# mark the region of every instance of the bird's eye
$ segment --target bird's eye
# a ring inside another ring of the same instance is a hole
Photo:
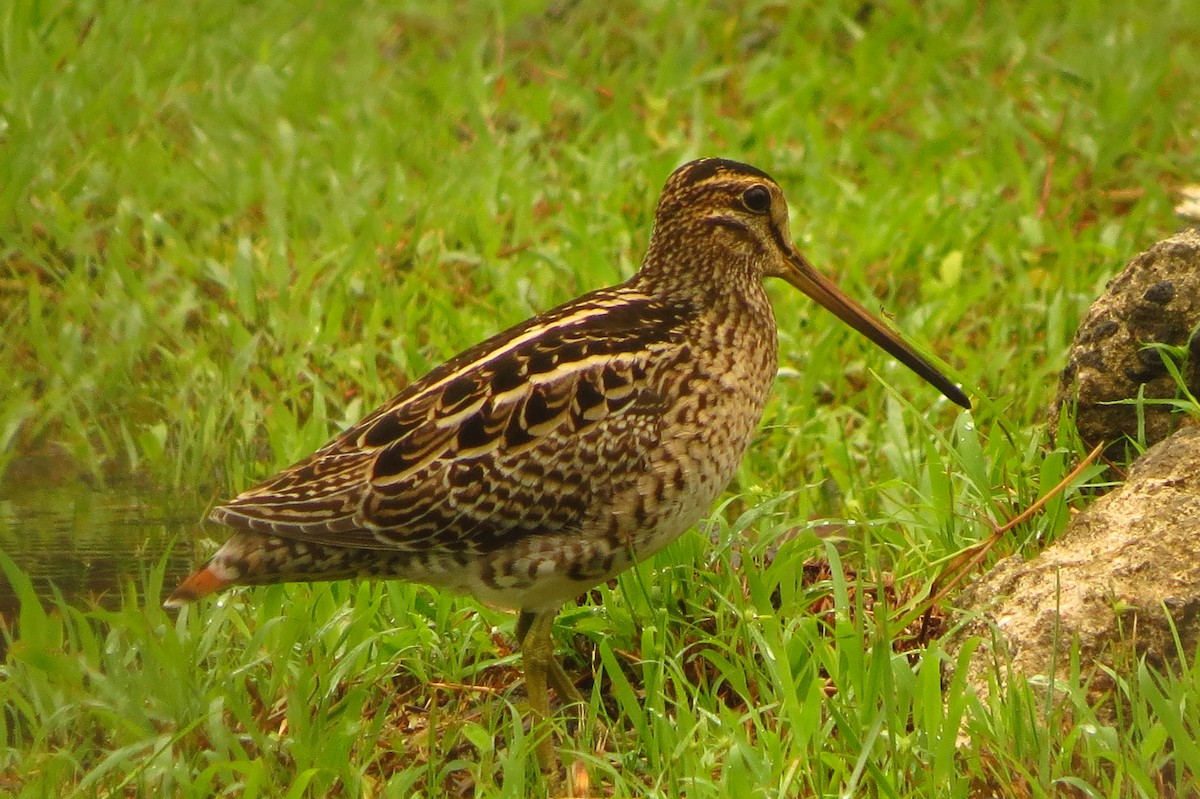
[[[747,209],[756,213],[765,213],[769,210],[771,198],[770,193],[764,186],[756,185],[743,192],[742,200]]]

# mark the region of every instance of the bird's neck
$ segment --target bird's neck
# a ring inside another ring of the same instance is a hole
[[[629,282],[630,286],[649,295],[684,302],[719,312],[750,304],[754,312],[770,314],[770,305],[762,283],[763,268],[755,262],[755,255],[738,248],[723,246],[716,242],[704,247],[687,246],[687,242],[675,242],[656,236],[651,242],[641,268]]]

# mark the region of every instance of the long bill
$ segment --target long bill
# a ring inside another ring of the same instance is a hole
[[[799,289],[853,328],[890,354],[944,394],[950,400],[961,407],[971,409],[971,404],[965,393],[915,350],[896,332],[847,295],[828,278],[819,272],[802,256],[794,250],[788,254],[787,262],[788,268],[780,277]]]

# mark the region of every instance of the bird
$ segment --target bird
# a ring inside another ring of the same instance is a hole
[[[783,278],[899,360],[957,405],[970,409],[968,396],[897,333],[817,271],[792,243],[787,202],[777,181],[756,167],[724,158],[704,158],[681,165],[669,176],[659,198],[645,259],[634,275],[616,286],[595,290],[498,333],[430,371],[314,453],[212,510],[209,519],[234,530],[229,540],[166,599],[164,606],[175,608],[231,586],[356,578],[403,579],[472,595],[487,604],[517,611],[516,637],[522,651],[527,702],[536,720],[550,717],[550,687],[562,700],[583,701],[553,653],[553,622],[561,606],[661,550],[700,520],[730,482],[760,422],[777,367],[777,325],[763,279]],[[536,751],[543,769],[551,768],[548,738]]]

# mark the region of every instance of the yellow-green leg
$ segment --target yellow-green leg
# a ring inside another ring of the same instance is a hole
[[[548,723],[550,716],[549,687],[553,687],[561,699],[580,706],[585,701],[554,656],[553,640],[551,634],[557,611],[522,611],[518,618],[515,633],[523,652],[526,689],[535,727],[535,733],[540,736],[537,751],[539,763],[543,771],[555,775],[558,771],[551,732]]]

